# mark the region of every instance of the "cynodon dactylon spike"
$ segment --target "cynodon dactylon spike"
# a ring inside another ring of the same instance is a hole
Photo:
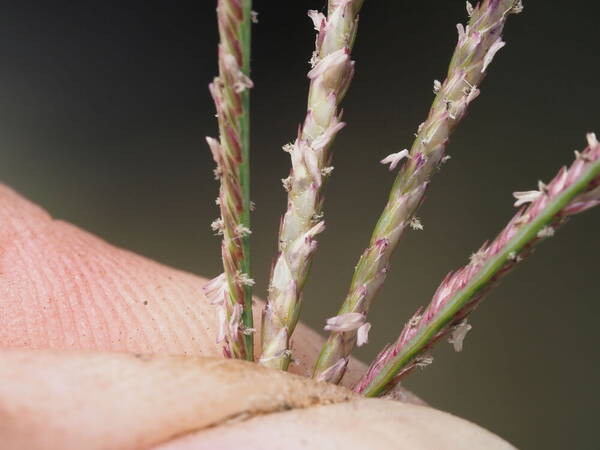
[[[555,231],[570,217],[600,204],[600,146],[594,134],[588,134],[588,148],[580,153],[576,151],[576,159],[569,168],[563,167],[549,184],[539,183],[539,191],[521,192],[515,192],[514,197],[526,203],[493,241],[483,245],[481,249],[472,255],[469,263],[462,268],[447,275],[435,293],[431,302],[423,312],[419,311],[406,325],[395,343],[382,351],[354,389],[366,396],[382,395],[397,384],[400,378],[412,371],[422,361],[424,353],[438,340],[447,336],[457,351],[462,348],[462,341],[470,326],[466,322],[466,318],[495,284],[518,263],[528,256],[538,243],[554,235]]]
[[[315,51],[310,61],[312,68],[308,74],[310,81],[307,114],[294,143],[285,146],[284,150],[290,153],[292,166],[291,173],[283,182],[288,195],[287,210],[282,219],[279,233],[278,252],[271,275],[267,303],[263,313],[261,364],[274,368],[286,370],[290,361],[290,338],[297,323],[303,288],[310,267],[311,257],[317,248],[316,235],[325,230],[322,215],[323,190],[325,182],[332,170],[330,147],[336,135],[343,126],[339,105],[347,90],[354,72],[354,62],[349,58],[357,30],[358,14],[364,0],[329,0],[328,16],[316,11],[308,11],[317,32]]]
[[[386,277],[391,257],[406,227],[419,230],[424,227],[414,215],[423,199],[430,179],[444,161],[445,148],[451,134],[465,116],[468,106],[479,94],[478,87],[484,78],[486,70],[496,52],[504,45],[501,36],[508,14],[520,12],[522,8],[521,2],[514,0],[485,0],[468,10],[470,18],[468,26],[458,25],[458,43],[450,63],[447,77],[443,83],[436,80],[433,85],[436,96],[426,121],[420,125],[410,152],[406,149],[384,158],[381,162],[390,165],[390,170],[402,165],[390,193],[388,202],[375,227],[368,247],[363,253],[356,266],[347,296],[338,314],[357,312],[366,316],[373,300]],[[338,384],[345,370],[327,371],[341,360],[346,360],[357,341],[357,330],[346,331],[332,331],[321,352],[314,369],[314,377],[322,378],[324,372],[331,374],[327,381]]]
[[[217,13],[220,41],[218,49],[219,75],[210,85],[209,89],[216,106],[219,127],[220,141],[209,137],[207,141],[217,166],[215,174],[220,183],[219,197],[216,201],[220,208],[221,217],[213,222],[212,227],[215,232],[223,236],[221,250],[224,272],[205,287],[205,294],[217,305],[220,324],[219,341],[225,341],[224,354],[229,357],[244,359],[253,359],[252,294],[249,261],[249,212],[250,208],[249,189],[249,89],[253,86],[249,76],[251,0],[218,0]]]

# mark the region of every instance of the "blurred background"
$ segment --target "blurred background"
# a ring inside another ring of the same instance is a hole
[[[208,227],[218,213],[214,201],[217,189],[204,136],[216,134],[216,121],[207,86],[216,72],[215,1],[30,1],[3,2],[0,15],[0,179],[59,217],[93,232],[109,241],[178,268],[209,277],[220,273],[219,243]],[[511,192],[535,188],[538,179],[547,180],[585,144],[585,132],[600,131],[598,5],[590,0],[572,4],[527,0],[523,15],[511,17],[504,35],[508,45],[498,53],[469,116],[455,134],[447,151],[453,158],[435,178],[420,214],[425,231],[408,233],[394,259],[389,279],[372,311],[371,342],[356,354],[369,361],[383,344],[394,339],[407,317],[428,300],[447,271],[461,266],[483,241],[494,236],[513,213]],[[575,219],[493,292],[472,318],[473,327],[460,354],[441,343],[433,365],[409,377],[404,383],[432,405],[485,426],[522,448],[595,448],[600,369],[598,359],[600,300],[598,284],[600,212],[599,208]],[[377,161],[410,145],[417,125],[424,119],[432,99],[432,80],[442,79],[457,38],[455,24],[466,20],[465,1],[367,0],[355,48],[356,76],[344,103],[346,127],[335,142],[334,174],[329,185],[325,207],[328,230],[323,234],[306,290],[303,320],[321,330],[325,318],[334,314],[346,291],[354,265],[385,202],[394,175]],[[264,297],[285,197],[280,180],[289,172],[289,159],[280,146],[292,140],[305,111],[308,64],[315,38],[306,10],[322,9],[324,0],[254,1],[260,23],[254,27],[252,190],[257,207],[253,217],[253,259],[257,294]]]

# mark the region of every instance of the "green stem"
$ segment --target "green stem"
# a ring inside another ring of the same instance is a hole
[[[507,262],[511,254],[518,254],[525,246],[536,238],[540,230],[552,221],[569,202],[586,188],[588,184],[600,174],[600,159],[591,164],[579,179],[547,205],[543,212],[519,231],[496,256],[494,256],[464,288],[452,297],[442,309],[437,317],[415,335],[407,345],[392,359],[383,367],[363,391],[363,395],[367,397],[375,397],[382,393],[400,371],[426,348],[439,332],[443,330],[453,319],[456,313],[472,299],[497,275]]]
[[[250,89],[245,89],[242,94],[243,113],[240,119],[240,125],[242,145],[242,162],[239,169],[240,180],[243,198],[243,211],[241,219],[243,225],[250,230],[250,207],[251,203],[250,196]],[[242,46],[243,62],[242,72],[250,79],[251,42],[252,0],[244,0],[244,17],[240,32],[240,41]],[[245,327],[249,329],[253,328],[252,291],[252,286],[245,286],[244,307],[242,315],[242,321]],[[242,240],[244,258],[242,262],[242,271],[251,277],[250,250],[249,236],[245,236]],[[246,360],[254,361],[254,333],[244,336]]]

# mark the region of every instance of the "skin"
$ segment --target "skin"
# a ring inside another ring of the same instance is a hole
[[[422,405],[414,395],[400,390],[397,396],[404,401],[360,399],[348,389],[305,379],[321,346],[322,337],[302,324],[296,329],[294,354],[299,362],[291,368],[296,375],[271,370],[247,362],[222,359],[220,345],[216,344],[217,325],[214,310],[200,292],[205,279],[178,271],[117,248],[65,222],[54,220],[45,212],[8,188],[0,186],[0,438],[3,448],[20,449],[225,449],[330,448],[427,449],[514,448],[494,435],[466,421]],[[353,384],[365,366],[354,360],[344,383]],[[255,314],[262,308],[258,301]]]

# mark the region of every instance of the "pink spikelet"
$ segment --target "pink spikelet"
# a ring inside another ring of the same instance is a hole
[[[576,158],[569,168],[563,167],[549,184],[539,183],[537,194],[528,193],[527,206],[522,206],[508,224],[492,242],[484,244],[471,258],[467,265],[447,275],[436,291],[430,303],[423,311],[419,310],[406,325],[395,343],[385,348],[374,360],[367,372],[353,390],[368,396],[380,395],[393,387],[399,380],[423,362],[423,354],[437,341],[450,335],[455,348],[462,349],[462,341],[469,327],[464,320],[480,302],[491,288],[518,263],[528,256],[538,243],[554,235],[558,228],[566,222],[568,218],[600,204],[600,145],[593,133],[587,134],[588,146],[582,153],[576,152]],[[522,193],[515,193],[517,198],[523,197]]]

